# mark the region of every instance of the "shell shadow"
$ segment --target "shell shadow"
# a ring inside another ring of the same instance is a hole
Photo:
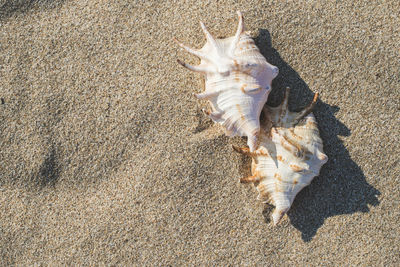
[[[17,13],[25,13],[34,8],[49,9],[54,8],[64,3],[65,0],[22,0],[18,1],[10,0],[5,0],[0,6],[0,21],[7,19]]]
[[[339,107],[330,105],[319,100],[313,111],[318,121],[321,137],[324,143],[324,150],[329,158],[328,162],[323,166],[320,175],[314,179],[312,183],[298,194],[288,215],[292,225],[302,233],[302,239],[306,242],[311,241],[317,231],[323,224],[325,219],[336,215],[351,214],[358,212],[369,212],[369,205],[376,206],[380,203],[377,197],[381,193],[368,183],[364,174],[360,167],[352,160],[348,151],[338,136],[350,136],[352,131],[335,117],[335,113],[339,111]],[[273,91],[271,93],[267,105],[277,106],[283,97],[283,87],[291,87],[291,95],[289,101],[289,106],[293,110],[300,109],[312,100],[314,93],[294,69],[280,57],[279,53],[272,47],[270,34],[268,30],[260,29],[255,41],[261,52],[271,64],[278,66],[280,73],[272,84]],[[271,207],[267,206],[263,213],[265,217],[269,218]],[[266,219],[267,224],[270,219]]]
[[[44,162],[41,166],[37,175],[36,179],[36,184],[41,188],[43,188],[47,186],[55,186],[59,178],[61,170],[61,166],[60,165],[58,156],[54,144],[52,144],[47,156],[46,157]]]
[[[196,128],[191,132],[195,134],[198,133],[199,133],[211,127],[213,124],[212,120],[205,116],[201,110],[197,108],[196,117],[198,121]]]

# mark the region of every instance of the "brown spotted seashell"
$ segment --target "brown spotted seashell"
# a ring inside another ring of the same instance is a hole
[[[228,136],[247,136],[248,140],[247,143],[251,152],[257,148],[257,136],[259,135],[260,127],[259,116],[271,90],[271,82],[278,74],[278,68],[268,63],[262,55],[252,39],[247,32],[244,32],[243,19],[242,14],[238,11],[239,21],[237,30],[235,35],[231,37],[222,39],[215,39],[208,31],[202,22],[200,23],[207,40],[206,44],[200,49],[192,49],[178,42],[179,45],[190,53],[197,56],[201,59],[200,65],[196,66],[189,65],[179,60],[178,63],[190,70],[203,74],[205,79],[205,91],[195,96],[199,99],[204,99],[209,100],[212,110],[210,111],[203,110],[213,121],[222,125],[225,129]]]
[[[287,88],[283,103],[277,107],[270,107],[266,105],[264,110],[266,118],[262,125],[259,140],[260,144],[253,153],[247,148],[243,148],[233,147],[238,152],[248,155],[252,157],[252,176],[240,179],[241,183],[254,183],[259,193],[259,199],[274,205],[275,209],[272,215],[275,226],[289,210],[298,192],[306,186],[310,184],[314,177],[318,175],[323,164],[327,162],[328,158],[323,151],[323,145],[319,133],[315,118],[311,111],[317,100],[318,93],[316,93],[311,104],[301,112],[290,112],[288,109],[288,102],[289,88]]]

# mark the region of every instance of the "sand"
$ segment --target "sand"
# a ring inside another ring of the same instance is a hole
[[[171,265],[344,266],[400,266],[399,186],[400,98],[400,6],[398,1],[269,1],[163,1],[118,1],[114,0],[72,1],[18,1],[0,0],[0,265],[109,265],[164,266]],[[273,227],[270,221],[272,208],[258,201],[255,189],[250,185],[241,185],[237,179],[250,173],[250,159],[232,152],[231,145],[246,145],[245,137],[228,138],[200,112],[208,103],[194,99],[192,93],[202,91],[201,77],[176,64],[177,57],[195,65],[199,60],[180,50],[170,38],[174,37],[191,46],[202,47],[204,40],[198,21],[204,21],[212,33],[220,37],[233,35],[237,21],[235,10],[243,11],[246,26],[269,62],[279,67],[281,73],[274,81],[269,103],[276,104],[281,100],[283,89],[289,85],[292,89],[290,108],[296,110],[307,104],[317,90],[321,97],[315,109],[328,161],[317,178],[297,196],[292,208],[279,226]]]

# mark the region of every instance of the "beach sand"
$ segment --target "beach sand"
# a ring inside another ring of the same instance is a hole
[[[195,265],[322,266],[400,266],[399,186],[400,98],[400,6],[397,0],[378,2],[371,1],[251,1],[163,1],[118,1],[114,0],[72,1],[16,1],[0,0],[0,265],[83,265],[190,266]],[[200,111],[209,104],[195,99],[191,94],[203,91],[201,76],[188,71],[176,63],[177,58],[196,65],[199,60],[184,52],[172,40],[173,36],[188,45],[199,48],[206,42],[198,22],[202,20],[216,37],[233,36],[237,23],[236,9],[243,12],[246,27],[269,62],[279,67],[281,74],[273,81],[269,104],[279,104],[286,86],[291,87],[290,109],[297,110],[310,102],[315,91],[321,95],[314,112],[329,160],[312,183],[297,196],[289,213],[278,226],[273,227],[270,218],[272,207],[260,202],[253,186],[240,184],[238,179],[250,173],[250,159],[233,152],[231,145],[246,145],[245,137],[229,138]]]

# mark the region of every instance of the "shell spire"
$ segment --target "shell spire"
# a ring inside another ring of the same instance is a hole
[[[206,37],[206,44],[200,49],[193,49],[175,40],[180,46],[188,52],[200,58],[202,62],[197,66],[193,66],[178,60],[179,64],[192,71],[202,73],[205,79],[205,91],[199,94],[195,94],[198,99],[209,100],[212,110],[204,112],[214,121],[222,125],[225,129],[228,136],[247,136],[247,142],[251,152],[256,150],[258,143],[258,137],[260,130],[260,124],[259,120],[260,114],[271,90],[271,82],[278,74],[278,68],[268,63],[259,50],[250,36],[244,30],[243,16],[240,11],[237,12],[239,20],[237,29],[234,36],[222,39],[215,39],[210,33],[202,22],[200,22],[201,27]]]
[[[318,175],[322,166],[327,162],[328,158],[323,151],[323,145],[319,135],[317,124],[314,116],[311,111],[317,101],[318,93],[316,93],[313,100],[308,107],[299,112],[290,112],[288,106],[289,88],[287,88],[284,99],[281,105],[277,107],[265,107],[266,120],[261,127],[260,140],[260,146],[253,152],[246,148],[233,147],[235,151],[252,157],[252,176],[240,179],[240,183],[254,183],[259,193],[259,199],[274,205],[275,209],[272,215],[274,225],[278,224],[283,217],[289,210],[297,194],[306,186],[310,184],[314,177]]]

